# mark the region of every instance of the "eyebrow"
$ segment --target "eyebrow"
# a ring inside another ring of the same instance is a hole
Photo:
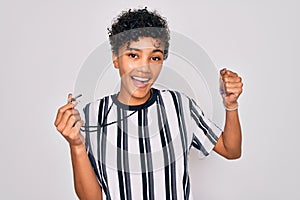
[[[151,52],[155,53],[156,52],[161,52],[162,54],[165,53],[161,50],[159,49],[155,49]]]
[[[129,49],[127,50],[134,51],[141,51],[143,50],[136,48],[130,47],[126,49]],[[163,55],[163,51],[160,49],[155,49],[151,52],[155,53],[156,52],[161,52]]]

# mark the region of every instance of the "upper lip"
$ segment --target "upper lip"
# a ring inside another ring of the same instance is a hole
[[[149,77],[133,76],[131,76],[132,78],[140,81],[145,82],[149,81],[151,78]]]

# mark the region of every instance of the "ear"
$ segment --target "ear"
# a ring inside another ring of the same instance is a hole
[[[118,57],[116,54],[117,53],[112,52],[112,57],[113,63],[115,68],[118,69],[119,68]]]

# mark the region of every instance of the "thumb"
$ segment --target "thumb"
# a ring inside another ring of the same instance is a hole
[[[225,68],[224,68],[220,70],[220,74],[221,76],[224,75],[227,69]]]
[[[68,96],[68,101],[66,102],[70,103],[72,98],[72,93],[69,93]]]

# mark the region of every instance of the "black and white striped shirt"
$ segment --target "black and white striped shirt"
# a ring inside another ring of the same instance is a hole
[[[188,167],[189,150],[192,146],[198,149],[201,157],[207,156],[216,143],[222,131],[213,123],[205,117],[201,109],[196,105],[194,101],[183,94],[178,92],[165,90],[161,91],[153,88],[153,92],[150,98],[146,103],[136,106],[128,106],[119,102],[116,95],[108,96],[87,105],[84,110],[85,114],[85,134],[87,151],[93,168],[100,184],[102,188],[103,199],[141,200],[166,199],[179,200],[184,199],[188,200],[192,199]]]

